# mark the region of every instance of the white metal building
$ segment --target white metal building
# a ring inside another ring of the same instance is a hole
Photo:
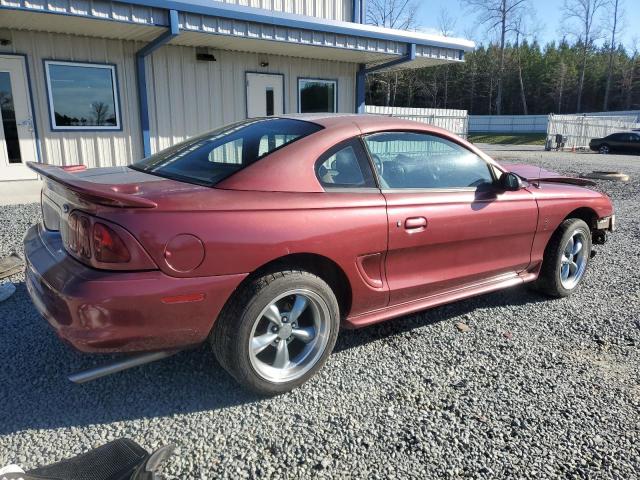
[[[35,178],[23,163],[35,160],[58,165],[84,164],[90,167],[126,164],[198,133],[248,117],[300,112],[364,112],[365,74],[384,69],[414,68],[464,60],[464,53],[474,47],[470,41],[361,25],[365,0],[124,0],[0,0],[0,101],[2,121],[0,132],[0,181]]]

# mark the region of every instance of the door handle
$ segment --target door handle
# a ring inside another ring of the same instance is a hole
[[[410,217],[405,220],[404,226],[406,230],[416,231],[417,230],[424,230],[427,226],[427,219],[424,217]]]

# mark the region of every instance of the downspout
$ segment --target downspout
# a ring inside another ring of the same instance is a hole
[[[365,64],[360,64],[356,77],[356,111],[359,115],[365,113],[366,93],[366,76],[371,73],[406,63],[415,60],[416,56],[416,44],[410,42],[407,46],[407,53],[401,58],[382,64],[376,65],[367,69]]]
[[[159,48],[167,43],[179,34],[179,25],[178,12],[175,10],[169,10],[169,27],[167,30],[136,53],[136,66],[139,108],[140,120],[143,144],[143,157],[151,156],[150,127],[145,62],[145,58]]]

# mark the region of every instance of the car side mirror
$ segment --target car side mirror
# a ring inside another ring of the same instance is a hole
[[[506,191],[516,191],[522,189],[524,185],[520,177],[512,172],[505,172],[499,177],[498,184],[501,190]]]

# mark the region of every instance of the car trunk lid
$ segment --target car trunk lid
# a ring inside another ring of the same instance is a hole
[[[27,165],[43,177],[44,183],[42,194],[42,210],[45,227],[49,230],[59,230],[67,222],[69,213],[76,208],[90,214],[96,214],[100,211],[131,209],[156,209],[159,201],[169,193],[187,190],[198,190],[203,188],[137,171],[124,166],[90,169],[66,168],[31,162]]]

